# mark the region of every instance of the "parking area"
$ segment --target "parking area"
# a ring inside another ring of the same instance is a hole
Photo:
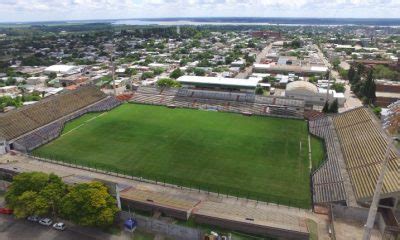
[[[39,239],[44,240],[63,240],[76,239],[89,240],[96,239],[83,234],[72,231],[69,228],[64,231],[60,231],[56,230],[51,227],[42,226],[37,223],[27,221],[23,219],[19,220],[10,215],[0,215],[0,239],[9,240]]]

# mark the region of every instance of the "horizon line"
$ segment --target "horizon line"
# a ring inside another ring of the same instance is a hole
[[[0,19],[0,24],[15,24],[26,23],[24,24],[31,23],[40,23],[63,22],[67,22],[90,21],[110,21],[133,20],[146,20],[167,19],[222,19],[226,18],[237,19],[333,19],[337,19],[360,20],[400,20],[400,17],[374,18],[376,17],[262,17],[258,16],[252,17],[247,16],[243,17],[239,17],[221,16],[217,17],[213,16],[203,17],[195,16],[197,17],[144,17],[122,18],[90,19],[76,19],[54,20],[34,20],[12,21],[1,21]]]

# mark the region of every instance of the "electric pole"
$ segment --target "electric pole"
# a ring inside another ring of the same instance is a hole
[[[384,182],[384,178],[388,168],[388,164],[390,160],[390,155],[391,151],[394,147],[393,144],[393,140],[390,133],[395,133],[399,131],[400,123],[400,100],[388,106],[389,108],[389,113],[387,118],[383,120],[383,125],[384,131],[388,133],[387,138],[387,146],[385,154],[383,161],[381,165],[380,173],[376,184],[372,201],[369,211],[367,221],[365,225],[365,229],[363,237],[363,240],[370,240],[378,208],[382,187]]]

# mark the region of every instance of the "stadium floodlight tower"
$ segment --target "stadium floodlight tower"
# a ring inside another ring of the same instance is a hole
[[[111,69],[112,73],[113,88],[113,92],[115,96],[117,95],[116,91],[115,76],[115,65],[113,59],[114,48],[114,44],[112,43],[107,43],[109,44],[104,44],[104,46],[109,54],[110,56]]]
[[[384,178],[388,168],[387,167],[388,163],[391,159],[390,158],[390,153],[391,149],[395,149],[393,145],[393,141],[392,134],[398,134],[400,127],[400,100],[388,106],[388,112],[387,116],[383,119],[383,126],[384,130],[388,132],[387,146],[382,164],[381,165],[380,173],[375,187],[374,193],[367,220],[363,237],[363,240],[370,240],[372,231],[374,224],[380,198],[380,196],[384,180]]]

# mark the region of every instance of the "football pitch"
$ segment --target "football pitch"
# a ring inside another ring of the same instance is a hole
[[[67,124],[59,138],[35,150],[33,154],[43,157],[122,173],[134,176],[203,190],[306,208],[310,208],[310,163],[308,153],[308,133],[306,121],[256,116],[249,117],[238,114],[186,109],[170,109],[165,107],[134,104],[124,104],[110,112],[87,114]],[[312,165],[317,166],[324,154],[322,142],[311,137]]]

